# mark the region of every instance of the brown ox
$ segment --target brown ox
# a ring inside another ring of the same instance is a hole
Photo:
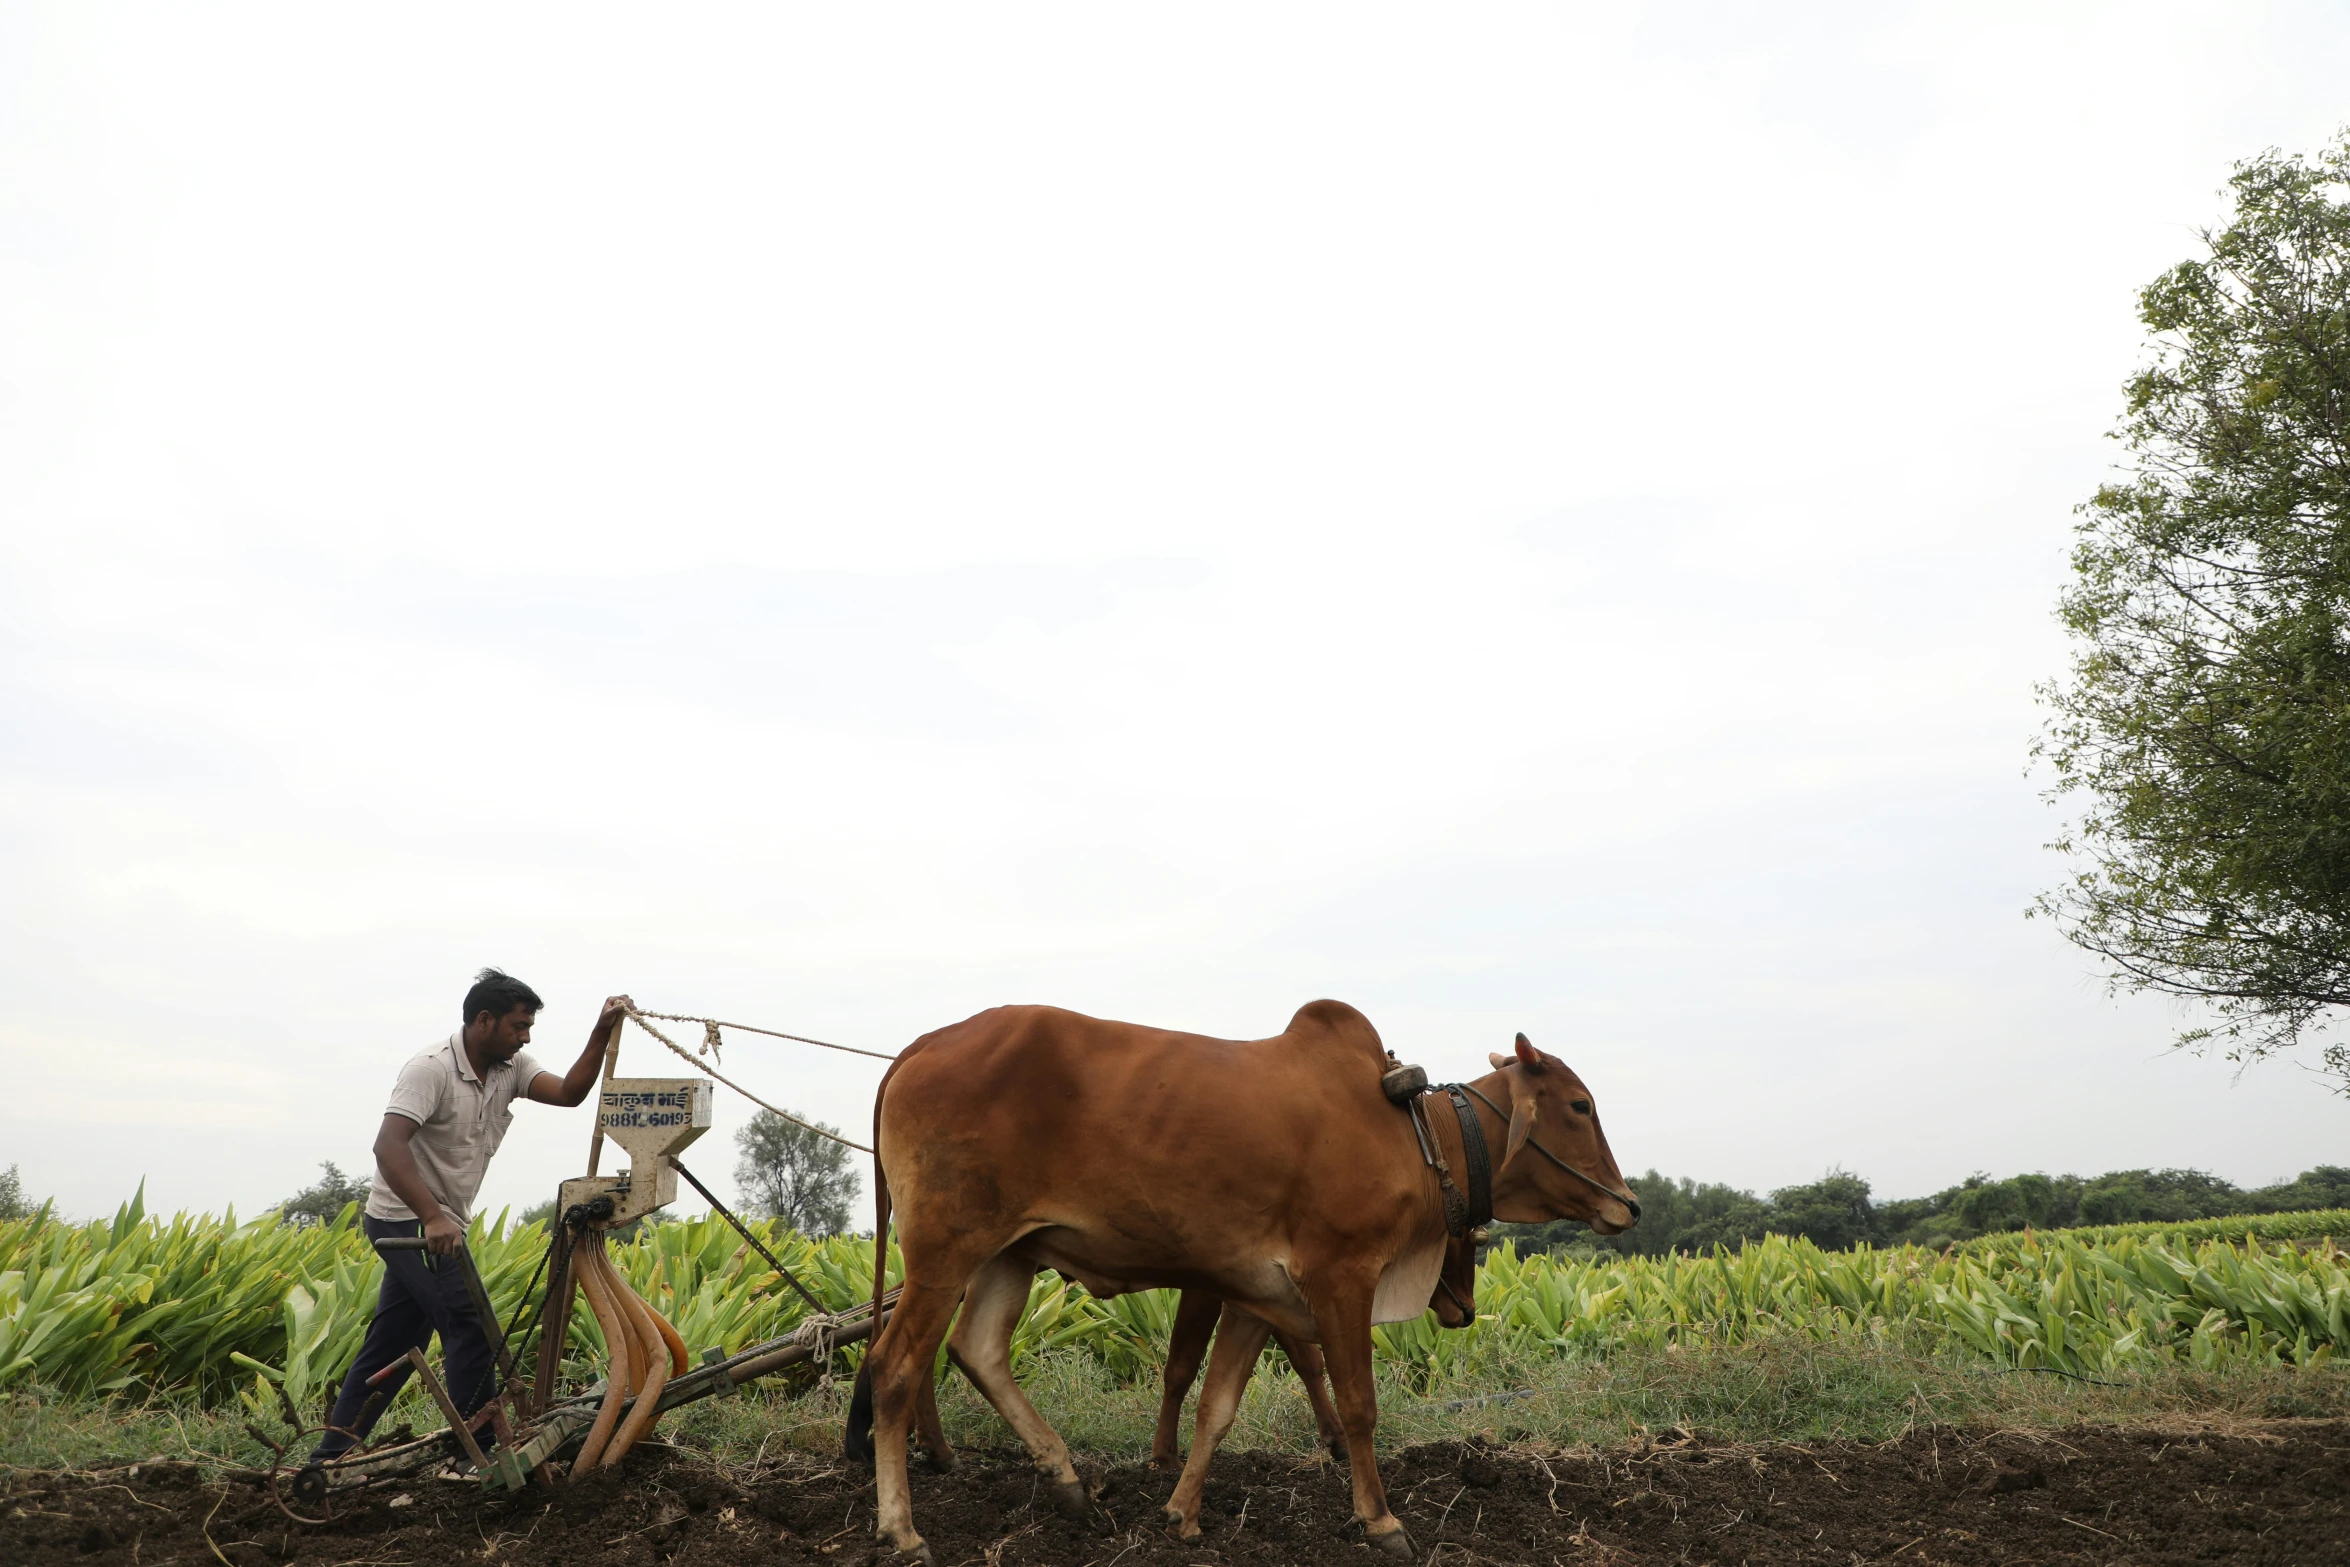
[[[1203,1289],[1182,1290],[1171,1326],[1162,1381],[1162,1398],[1153,1436],[1151,1466],[1165,1470],[1178,1468],[1181,1407],[1204,1362],[1219,1321],[1236,1309]],[[1324,1360],[1318,1347],[1273,1329],[1271,1335],[1299,1378],[1316,1424],[1319,1440],[1333,1457],[1343,1462],[1349,1457],[1343,1429],[1327,1390]],[[1462,1329],[1474,1321],[1475,1241],[1471,1238],[1448,1237],[1438,1283],[1428,1305],[1445,1329]],[[919,1389],[915,1428],[923,1433],[933,1466],[944,1473],[956,1463],[936,1414],[935,1385],[925,1380]],[[869,1460],[871,1452],[859,1450],[852,1456]]]
[[[1155,1468],[1174,1469],[1180,1464],[1179,1434],[1181,1406],[1202,1365],[1221,1317],[1236,1309],[1202,1290],[1183,1291],[1171,1329],[1163,1377],[1162,1400],[1154,1432],[1151,1463]],[[1319,1440],[1333,1457],[1344,1459],[1346,1449],[1343,1429],[1326,1390],[1324,1363],[1318,1347],[1276,1332],[1274,1336],[1302,1385],[1316,1423]]]
[[[847,1437],[851,1453],[872,1452],[877,1473],[877,1534],[888,1547],[930,1559],[911,1517],[906,1467],[908,1429],[918,1416],[933,1454],[947,1450],[926,1388],[939,1346],[953,1326],[950,1354],[1024,1442],[1062,1509],[1081,1514],[1089,1501],[1061,1440],[1030,1405],[1009,1372],[1009,1343],[1036,1271],[1053,1268],[1101,1298],[1151,1286],[1203,1290],[1227,1301],[1185,1468],[1166,1510],[1184,1538],[1195,1537],[1207,1465],[1271,1330],[1321,1346],[1349,1453],[1355,1516],[1372,1544],[1409,1559],[1415,1548],[1387,1505],[1375,1462],[1372,1324],[1416,1316],[1430,1297],[1445,1256],[1446,1226],[1439,1180],[1424,1160],[1410,1119],[1380,1094],[1381,1040],[1363,1015],[1340,1002],[1310,1002],[1276,1038],[1240,1043],[1107,1021],[1045,1007],[1000,1007],[917,1040],[893,1062],[876,1097],[878,1233],[886,1237],[894,1208],[904,1257],[903,1294],[861,1369]],[[1574,1218],[1612,1235],[1637,1220],[1585,1088],[1572,1072],[1519,1037],[1515,1058],[1496,1056],[1469,1101],[1494,1160],[1493,1215],[1516,1223]],[[1427,1117],[1440,1153],[1457,1172],[1466,1168],[1460,1129],[1443,1109]]]
[[[1171,1329],[1163,1380],[1162,1401],[1153,1438],[1152,1465],[1164,1469],[1176,1467],[1181,1406],[1198,1373],[1221,1315],[1228,1315],[1234,1308],[1202,1290],[1182,1291]],[[1274,1329],[1272,1335],[1301,1381],[1314,1416],[1320,1440],[1334,1457],[1343,1460],[1348,1456],[1343,1429],[1326,1391],[1324,1360],[1318,1348]],[[1439,1284],[1429,1303],[1444,1328],[1464,1328],[1472,1321],[1475,1265],[1474,1245],[1467,1239],[1448,1239]]]

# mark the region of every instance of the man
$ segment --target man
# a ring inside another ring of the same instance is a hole
[[[489,1337],[500,1325],[480,1323],[453,1252],[462,1244],[475,1195],[511,1121],[511,1103],[518,1097],[565,1108],[579,1106],[596,1086],[607,1045],[627,1013],[627,997],[607,998],[579,1058],[561,1078],[543,1070],[526,1049],[542,999],[524,983],[494,968],[485,968],[465,996],[463,1029],[407,1062],[399,1075],[375,1142],[376,1171],[362,1225],[369,1240],[422,1235],[427,1250],[386,1253],[386,1275],[367,1335],[328,1418],[329,1433],[313,1454],[314,1461],[333,1458],[360,1439],[410,1374],[403,1366],[387,1378],[372,1411],[370,1378],[440,1334],[449,1393],[468,1417],[497,1392],[496,1356]]]

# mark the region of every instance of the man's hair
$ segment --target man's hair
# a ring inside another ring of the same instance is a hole
[[[464,1000],[464,1020],[468,1025],[485,1011],[501,1018],[517,1007],[524,1007],[535,1013],[543,1008],[543,1001],[528,985],[494,967],[486,967],[478,973]]]

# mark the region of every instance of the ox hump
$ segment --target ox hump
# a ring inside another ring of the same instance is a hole
[[[1374,1026],[1359,1010],[1341,1001],[1323,999],[1306,1003],[1293,1016],[1286,1031],[1292,1037],[1324,1039],[1359,1047],[1375,1062],[1384,1062],[1384,1045]]]

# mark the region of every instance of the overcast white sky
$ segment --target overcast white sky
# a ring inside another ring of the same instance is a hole
[[[151,1206],[253,1210],[365,1151],[399,1062],[454,1027],[471,970],[500,963],[545,992],[541,1054],[559,1069],[607,992],[884,1049],[997,1002],[1036,1001],[1221,1035],[1262,1036],[1325,994],[1362,1006],[1400,1054],[1455,1077],[1522,1028],[1595,1086],[1622,1164],[1769,1188],[1846,1165],[1898,1196],[1990,1172],[2195,1164],[2249,1184],[2350,1157],[2350,1108],[2307,1072],[2172,1055],[2170,1007],[2108,1000],[2089,961],[2021,910],[2060,870],[2027,761],[2075,504],[2108,472],[2138,285],[2192,250],[2236,158],[2323,143],[2349,118],[2350,14],[2333,5],[2155,5],[2087,6],[429,8],[0,6],[0,1067],[0,1165],[87,1215],[148,1180]],[[875,1063],[744,1038],[727,1066],[774,1098],[850,1126],[868,1121]],[[581,1166],[589,1114],[524,1107],[484,1199],[525,1205]],[[722,1093],[719,1132],[690,1163],[724,1176],[744,1106]],[[684,1071],[633,1038],[627,1071]]]

